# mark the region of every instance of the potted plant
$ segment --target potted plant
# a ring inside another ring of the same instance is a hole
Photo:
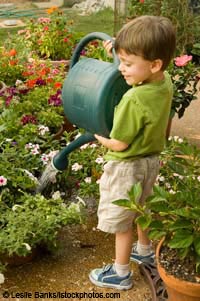
[[[40,17],[36,19],[31,19],[26,25],[25,29],[18,31],[18,43],[23,44],[29,49],[32,54],[38,56],[42,59],[46,59],[48,58],[54,61],[58,61],[63,60],[64,64],[66,64],[66,60],[70,59],[75,46],[80,38],[80,33],[74,31],[73,26],[73,20],[67,20],[67,17],[64,13],[64,11],[55,6],[48,9],[47,10],[48,17]]]
[[[155,241],[162,240],[159,244],[156,252],[157,258],[157,266],[161,277],[165,283],[170,301],[195,300],[200,300],[200,204],[199,200],[200,190],[200,150],[195,146],[180,138],[176,137],[169,140],[169,144],[161,156],[162,167],[156,185],[154,186],[153,193],[146,201],[145,205],[139,205],[137,201],[140,197],[142,191],[140,183],[135,184],[129,193],[130,200],[118,200],[114,201],[115,204],[129,208],[131,210],[135,210],[139,213],[136,222],[144,229],[149,228],[149,237]],[[181,294],[186,293],[186,296]]]
[[[42,244],[49,248],[56,247],[57,241],[57,236],[59,229],[65,225],[79,223],[83,220],[83,205],[79,200],[79,202],[67,204],[63,202],[61,196],[58,192],[48,199],[41,195],[40,194],[34,195],[26,193],[17,200],[13,206],[10,206],[9,202],[0,202],[0,226],[1,224],[0,239],[1,243],[0,248],[0,260],[4,263],[13,263],[13,255],[14,257],[14,264],[16,264],[16,260],[18,259],[17,263],[21,263],[27,260],[27,255],[29,260],[35,252],[36,248]]]

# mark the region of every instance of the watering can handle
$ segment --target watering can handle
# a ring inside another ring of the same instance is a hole
[[[80,41],[76,47],[73,54],[71,59],[70,68],[72,68],[78,61],[81,54],[81,52],[84,48],[90,41],[98,39],[103,41],[110,40],[114,43],[114,39],[110,36],[104,33],[100,32],[94,32],[90,33],[80,40]],[[113,47],[112,51],[113,55],[114,63],[119,64],[119,60]]]

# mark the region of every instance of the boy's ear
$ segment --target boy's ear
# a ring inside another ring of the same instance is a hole
[[[155,73],[161,70],[162,69],[163,61],[161,59],[157,59],[153,61],[152,60],[151,67],[151,72],[154,73]]]

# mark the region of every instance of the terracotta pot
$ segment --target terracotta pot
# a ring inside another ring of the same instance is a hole
[[[59,140],[62,136],[64,132],[65,131],[69,132],[73,132],[76,128],[75,126],[70,123],[68,119],[64,116],[63,123],[61,126],[61,127],[58,131],[54,136],[54,140],[55,139]]]
[[[200,283],[195,283],[179,279],[174,277],[174,276],[167,274],[167,273],[163,267],[159,264],[159,258],[160,250],[162,246],[164,239],[162,239],[159,243],[156,250],[157,266],[158,272],[166,287],[168,295],[168,301],[200,301]]]

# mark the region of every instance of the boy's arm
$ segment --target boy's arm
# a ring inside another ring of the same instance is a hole
[[[97,140],[104,146],[113,151],[123,151],[128,148],[129,145],[124,142],[122,142],[122,141],[111,138],[112,139],[108,138],[107,138],[100,136],[96,134],[94,135]]]

